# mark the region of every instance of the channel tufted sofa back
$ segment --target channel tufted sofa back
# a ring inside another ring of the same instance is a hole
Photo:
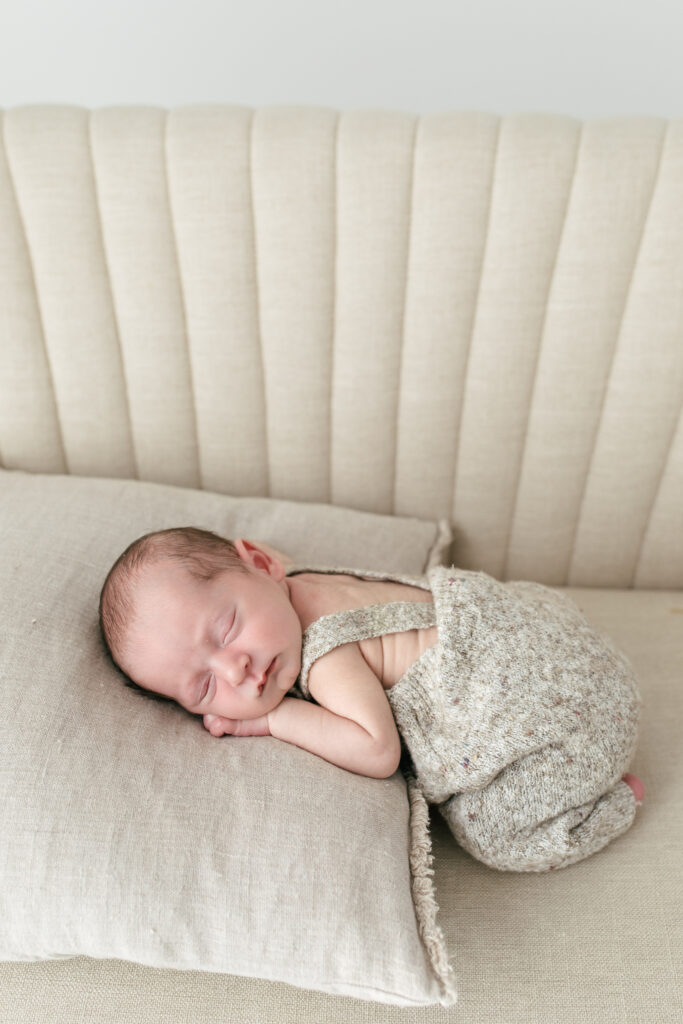
[[[670,588],[683,586],[683,121],[623,117],[584,122],[556,115],[433,114],[215,105],[162,108],[38,105],[0,111],[0,464],[8,469],[144,479],[239,495],[261,495],[428,518],[446,516],[455,524],[457,563],[503,578],[530,578],[553,585]]]

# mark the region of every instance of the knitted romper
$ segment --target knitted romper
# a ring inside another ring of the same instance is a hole
[[[460,845],[477,859],[493,868],[516,871],[544,871],[567,866],[596,852],[629,828],[635,816],[635,795],[622,779],[636,747],[641,700],[632,666],[607,637],[592,629],[575,602],[543,585],[526,581],[499,582],[487,574],[436,565],[420,577],[343,568],[289,566],[286,573],[318,572],[405,583],[432,591],[433,602],[389,602],[322,616],[304,631],[301,673],[290,695],[311,700],[307,682],[310,666],[328,651],[345,643],[436,624],[439,643],[426,650],[386,694],[401,737],[403,770],[414,776],[427,801],[436,805]]]

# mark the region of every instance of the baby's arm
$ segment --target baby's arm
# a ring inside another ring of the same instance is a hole
[[[401,754],[400,739],[382,683],[365,661],[357,644],[349,643],[335,649],[315,664],[308,681],[310,694],[319,703],[315,704],[299,699],[286,697],[267,717],[271,735],[306,749],[330,762],[355,773],[377,778],[386,778],[396,772]]]
[[[333,763],[357,773],[374,777],[386,777],[396,770],[397,765],[384,759],[382,746],[377,747],[370,736],[360,725],[325,708],[299,699],[286,697],[272,712],[254,719],[236,720],[209,714],[203,716],[204,727],[215,737],[226,735],[245,737],[271,735],[304,748]]]

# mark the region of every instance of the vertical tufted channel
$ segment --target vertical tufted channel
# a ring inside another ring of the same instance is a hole
[[[167,126],[168,181],[187,329],[187,350],[194,391],[193,402],[197,436],[199,477],[203,488],[240,495],[268,495],[269,489],[267,427],[258,289],[258,259],[254,229],[251,142],[254,113],[250,108],[201,105],[170,111]]]
[[[519,115],[500,119],[493,163],[487,186],[489,194],[485,239],[482,243],[476,306],[472,314],[456,452],[452,516],[461,534],[462,559],[501,578],[504,572],[508,540],[512,527],[519,474],[525,454],[528,417],[533,395],[548,295],[556,266],[557,253],[565,224],[580,137],[580,124],[570,119],[537,115]]]
[[[396,409],[396,468],[393,498],[394,512],[429,517],[435,504],[448,516],[452,513],[457,453],[472,335],[489,224],[491,193],[501,121],[495,115],[472,112],[421,116],[415,135],[404,307],[401,331],[400,387]]]
[[[654,118],[594,121],[584,125],[544,320],[506,561],[499,566],[506,578],[542,572],[550,583],[630,585],[638,569],[639,550],[683,393],[680,289],[683,279],[681,220],[676,205],[657,195],[659,185],[669,176],[668,161],[676,152],[666,152],[666,123]],[[662,219],[674,216],[671,232],[662,234]]]
[[[385,112],[381,116],[364,110],[342,114],[339,127],[337,149],[337,229],[333,380],[330,394],[332,503],[382,512],[393,512],[394,501],[397,410],[399,399],[404,308],[411,217],[414,152],[419,119],[409,114]]]
[[[3,318],[1,343],[2,399],[0,450],[6,467],[113,476],[135,475],[116,327],[103,244],[89,134],[89,112],[80,108],[35,106],[6,111],[3,115],[3,145],[0,160],[0,271]]]
[[[632,212],[643,220],[628,290],[623,304],[609,377],[606,381],[590,464],[587,472],[568,574],[569,579],[613,586],[680,586],[683,578],[683,442],[681,413],[683,396],[683,122],[671,122],[653,136],[651,146],[652,160],[658,158],[651,189],[645,208]]]
[[[195,487],[200,484],[197,450],[194,389],[189,354],[183,291],[173,220],[166,147],[167,111],[142,106],[134,108],[105,108],[92,112],[92,149],[98,184],[99,206],[122,362],[122,383],[125,387],[138,475],[143,479]]]
[[[324,502],[334,500],[330,465],[331,429],[329,400],[333,370],[336,225],[335,221],[336,181],[335,156],[339,115],[330,110],[278,107],[254,112],[251,143],[251,173],[255,244],[258,273],[257,290],[263,366],[269,489],[271,494],[290,499]]]

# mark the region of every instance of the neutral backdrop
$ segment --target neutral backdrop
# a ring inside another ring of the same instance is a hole
[[[682,0],[653,0],[639,5],[613,0],[343,0],[108,0],[0,0],[0,107],[46,102],[101,106],[130,103],[166,106],[208,102],[260,105],[302,103],[338,108],[380,108],[424,112],[471,108],[503,113],[545,110],[583,118],[627,114],[673,117],[683,114]]]

